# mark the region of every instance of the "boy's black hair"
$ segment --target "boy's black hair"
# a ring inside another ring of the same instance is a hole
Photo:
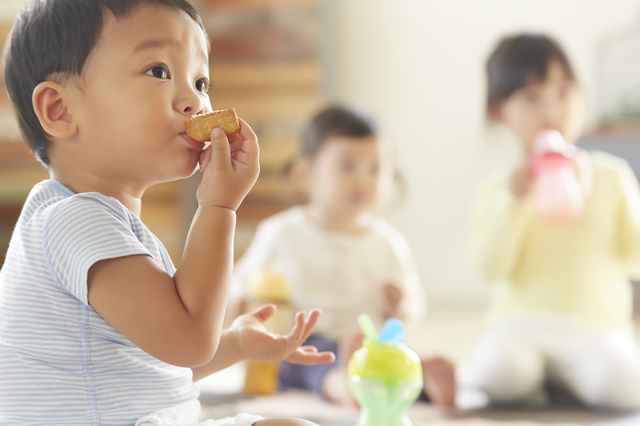
[[[32,94],[36,86],[55,73],[67,78],[81,75],[87,59],[97,42],[102,30],[104,13],[109,11],[119,18],[128,16],[136,7],[147,4],[173,8],[177,11],[183,11],[204,29],[201,19],[193,7],[185,0],[35,0],[33,4],[20,13],[7,42],[4,59],[5,81],[8,94],[16,113],[23,136],[36,156],[45,166],[50,164],[47,153],[50,142],[49,136],[41,126],[32,105]]]
[[[307,125],[303,132],[303,140],[301,156],[308,159],[313,158],[328,138],[336,136],[359,137],[366,137],[378,134],[378,126],[374,119],[362,112],[343,106],[330,106],[317,113]]]
[[[486,64],[488,94],[487,99],[487,112],[491,115],[510,95],[534,81],[541,82],[545,80],[550,60],[556,60],[563,68],[568,79],[575,81],[575,74],[567,56],[559,43],[549,36],[541,34],[521,34],[502,39],[490,56]]]

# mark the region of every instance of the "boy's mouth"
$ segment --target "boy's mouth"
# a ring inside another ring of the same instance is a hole
[[[203,150],[205,147],[206,143],[204,142],[199,142],[187,136],[186,132],[184,132],[180,134],[187,143],[191,148],[199,150]]]

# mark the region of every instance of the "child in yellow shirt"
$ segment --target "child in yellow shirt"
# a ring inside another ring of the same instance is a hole
[[[601,152],[588,152],[575,169],[585,201],[584,210],[576,220],[559,224],[546,221],[536,210],[533,200],[536,194],[535,180],[529,165],[536,135],[542,129],[557,129],[568,143],[574,143],[580,134],[583,99],[571,65],[562,49],[555,41],[544,35],[524,34],[503,39],[488,59],[488,112],[491,119],[506,125],[522,144],[524,160],[521,166],[509,174],[488,180],[480,189],[475,207],[472,253],[475,262],[485,279],[496,286],[490,309],[492,326],[477,346],[473,360],[474,379],[494,403],[544,402],[548,399],[544,389],[545,382],[553,382],[564,387],[587,406],[623,409],[640,409],[640,352],[631,333],[632,298],[629,277],[640,268],[640,193],[635,175],[624,160]]]

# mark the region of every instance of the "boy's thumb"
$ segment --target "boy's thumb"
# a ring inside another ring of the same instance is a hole
[[[227,138],[224,132],[218,128],[214,128],[211,133],[211,162],[214,167],[218,168],[224,168],[230,166],[230,146]]]
[[[260,322],[264,323],[275,314],[276,310],[276,306],[272,304],[268,304],[260,307],[252,312],[251,311],[251,315],[257,318]]]

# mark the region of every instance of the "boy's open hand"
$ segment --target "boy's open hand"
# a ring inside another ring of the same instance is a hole
[[[259,174],[260,169],[259,162],[259,150],[257,136],[244,120],[240,119],[240,132],[227,137],[221,129],[213,129],[211,136],[211,145],[201,152],[199,160],[199,167],[203,173],[203,177],[197,191],[197,198],[200,205],[214,205],[230,209],[235,211],[254,184]]]
[[[320,310],[311,311],[306,318],[304,312],[297,312],[295,319],[295,324],[291,333],[285,336],[273,334],[267,331],[264,326],[264,322],[270,318],[276,311],[276,307],[272,305],[265,305],[252,312],[239,316],[232,324],[229,330],[234,336],[237,348],[243,359],[265,362],[279,362],[283,360],[298,364],[313,365],[331,362],[335,360],[334,354],[330,352],[324,352],[318,353],[316,348],[312,346],[301,346],[311,333],[320,315]]]

